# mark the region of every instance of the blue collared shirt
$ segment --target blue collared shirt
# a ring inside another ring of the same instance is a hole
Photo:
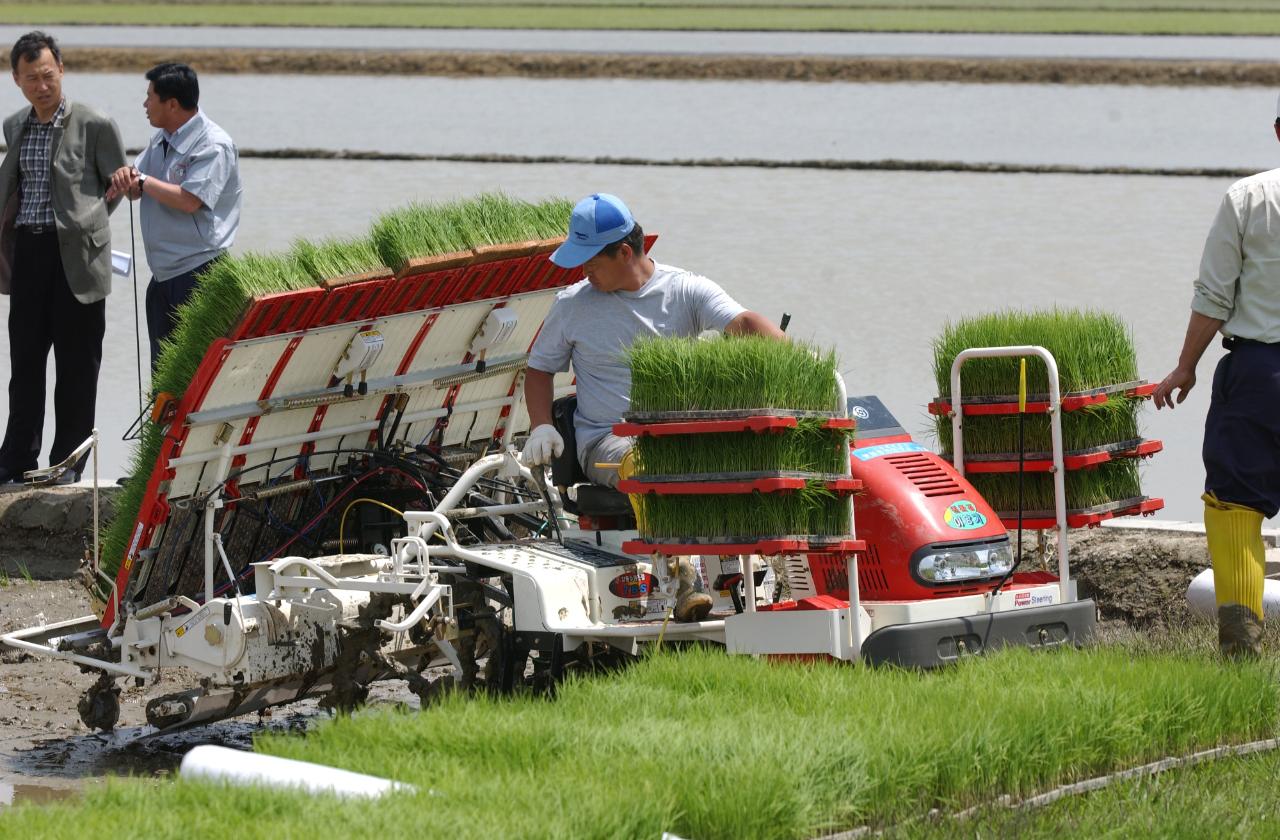
[[[141,173],[178,185],[203,203],[191,214],[167,207],[146,194],[141,198],[141,226],[149,268],[158,281],[167,280],[192,270],[224,253],[234,242],[239,222],[242,192],[238,166],[238,151],[230,136],[200,111],[174,133],[158,130],[134,164]]]

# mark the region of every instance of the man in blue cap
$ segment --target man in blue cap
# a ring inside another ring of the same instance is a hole
[[[711,329],[733,335],[761,335],[783,339],[783,332],[764,317],[741,306],[711,280],[678,268],[657,263],[644,252],[644,232],[620,198],[601,192],[585,198],[574,207],[566,240],[551,256],[553,263],[564,268],[583,267],[585,279],[560,292],[531,351],[525,385],[525,396],[532,429],[521,458],[528,465],[544,465],[563,452],[564,441],[552,424],[553,375],[572,366],[577,382],[577,409],[574,420],[579,462],[591,482],[616,487],[620,476],[616,468],[597,468],[596,463],[621,464],[632,446],[632,439],[614,436],[611,430],[629,406],[630,370],[623,353],[635,340],[648,336],[694,336]],[[679,598],[674,616],[679,620],[698,620],[710,607],[710,598]],[[680,577],[692,576],[692,571],[680,568]]]

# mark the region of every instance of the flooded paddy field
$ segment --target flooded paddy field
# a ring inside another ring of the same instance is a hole
[[[792,313],[792,334],[836,347],[851,393],[877,393],[910,431],[931,442],[925,405],[934,394],[931,342],[948,319],[1002,307],[1094,306],[1120,312],[1133,327],[1142,376],[1156,381],[1171,369],[1179,350],[1204,234],[1228,181],[1222,179],[618,167],[246,160],[242,172],[248,189],[238,250],[285,250],[294,239],[360,234],[381,210],[411,201],[444,199],[498,188],[527,199],[611,190],[627,197],[638,219],[659,236],[658,259],[704,272],[724,285],[742,302],[775,318]],[[1141,415],[1146,435],[1164,440],[1166,451],[1146,463],[1147,492],[1167,499],[1166,518],[1199,519],[1199,450],[1209,373],[1221,350],[1214,347],[1202,363],[1202,386],[1176,412],[1147,410]],[[113,477],[123,471],[129,447],[118,439],[138,409],[131,283],[119,279],[108,303],[108,326],[98,405],[106,473]],[[112,217],[116,248],[129,241],[127,207]]]
[[[119,26],[59,25],[56,34],[67,47],[89,47],[256,48],[566,52],[726,55],[730,54],[1006,58],[1085,58],[1208,59],[1240,61],[1273,61],[1280,39],[1273,36],[1179,36],[1079,35],[871,32],[740,32],[463,29],[381,28],[344,29],[316,27],[188,26]],[[0,25],[0,42],[11,42],[30,27]]]

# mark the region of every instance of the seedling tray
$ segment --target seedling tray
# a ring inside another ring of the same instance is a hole
[[[1121,516],[1148,515],[1164,508],[1164,499],[1144,496],[1121,500],[1085,508],[1067,511],[1067,526],[1073,528],[1094,527],[1106,520]],[[1034,530],[1051,529],[1057,526],[1054,511],[1029,511],[1023,513],[1022,526],[1023,530]],[[1002,511],[998,513],[1005,527],[1013,529],[1018,527],[1017,512]]]
[[[620,481],[617,489],[626,494],[687,495],[710,495],[787,492],[802,489],[811,481],[821,481],[829,491],[841,495],[852,494],[862,489],[862,481],[845,476],[813,473],[773,471],[769,472],[725,473],[689,475],[645,476]]]
[[[1073,392],[1061,396],[1062,409],[1069,412],[1090,406],[1105,404],[1113,395],[1137,398],[1149,398],[1157,386],[1144,380],[1140,380],[1093,389]],[[966,397],[962,399],[962,411],[965,416],[999,415],[1019,414],[1019,398],[1015,395]],[[1026,413],[1039,414],[1047,413],[1049,409],[1049,394],[1034,394],[1027,397]],[[950,400],[938,397],[928,405],[929,413],[939,416],[948,416],[952,410]]]
[[[1069,471],[1092,468],[1118,458],[1148,457],[1163,450],[1163,444],[1160,440],[1142,439],[1133,439],[1064,453],[1064,468]],[[999,453],[967,456],[964,466],[967,473],[1015,473],[1019,471],[1019,461],[1016,453]],[[1030,473],[1052,472],[1053,466],[1052,453],[1034,452],[1025,454],[1021,467],[1022,471]]]
[[[692,538],[666,541],[631,540],[623,542],[622,550],[627,554],[640,555],[659,554],[677,556],[706,554],[743,555],[803,554],[812,552],[853,554],[867,551],[865,541],[842,537],[826,537],[807,535],[791,535],[787,536],[727,538],[715,541]]]

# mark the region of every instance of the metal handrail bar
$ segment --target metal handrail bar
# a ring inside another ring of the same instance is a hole
[[[1065,603],[1069,598],[1068,534],[1066,508],[1064,451],[1061,424],[1061,396],[1058,369],[1053,355],[1044,347],[1029,345],[1000,347],[972,348],[961,351],[951,365],[951,414],[953,437],[953,463],[959,474],[964,475],[963,408],[960,373],[963,363],[973,358],[1037,356],[1045,363],[1048,375],[1052,450],[1056,527],[1058,534],[1059,583],[1061,600]]]

